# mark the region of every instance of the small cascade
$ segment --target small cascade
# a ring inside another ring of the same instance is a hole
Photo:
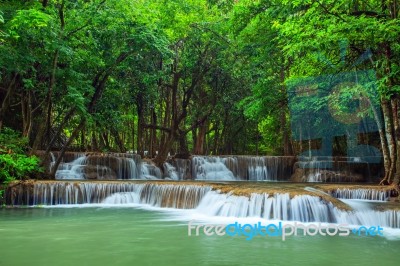
[[[166,162],[165,164],[164,162],[164,168],[166,172],[167,176],[167,178],[174,180],[179,180],[178,172],[177,172],[176,168],[172,165],[170,163]]]
[[[141,178],[144,179],[152,180],[153,179],[160,179],[162,178],[162,174],[160,169],[154,165],[146,162],[142,162],[141,167]]]
[[[291,176],[293,167],[295,161],[294,157],[265,156],[237,156],[238,166],[238,176],[245,180],[256,181],[273,181],[286,180]]]
[[[129,204],[139,204],[141,203],[140,196],[138,193],[134,192],[118,192],[120,193],[111,194],[113,195],[109,196],[102,201],[102,203],[109,205],[116,204],[116,205]]]
[[[43,205],[88,204],[98,203],[113,204],[122,204],[135,203],[148,204],[159,207],[184,208],[195,208],[204,194],[212,189],[208,186],[182,185],[158,184],[145,183],[141,184],[135,183],[107,182],[105,183],[99,182],[36,182],[34,184],[26,187],[22,186],[15,187],[7,190],[6,196],[8,204],[13,205]]]
[[[380,170],[382,167],[378,160],[364,157],[363,158],[357,157],[340,157],[322,156],[308,157],[300,156],[298,162],[296,162],[294,166],[295,170],[291,178],[292,181],[299,182],[331,182],[335,183],[346,182],[364,182],[366,181],[371,182],[375,178],[381,175]]]
[[[348,180],[347,180],[350,175],[342,171],[332,171],[331,169],[331,164],[330,162],[313,160],[313,161],[308,162],[306,165],[307,172],[306,182],[332,182],[336,183],[341,182],[353,182],[357,180],[355,178],[351,176],[352,179]]]
[[[135,188],[133,192],[121,192],[113,194],[105,198],[102,202],[104,204],[147,204],[151,206],[158,207],[184,209],[191,209],[198,205],[199,201],[207,191],[211,190],[211,188],[206,186],[187,186],[165,185],[154,185],[150,184],[146,185],[138,184]]]
[[[334,197],[341,199],[355,199],[364,200],[383,201],[387,201],[390,197],[390,190],[367,189],[366,189],[338,189],[331,191],[331,195]]]
[[[56,173],[56,179],[95,179],[102,180],[125,179],[139,179],[143,178],[152,179],[161,178],[161,172],[154,170],[145,170],[146,173],[149,172],[146,176],[143,176],[143,168],[151,168],[146,165],[143,167],[140,156],[132,154],[121,154],[115,153],[111,154],[83,153],[71,153],[64,157],[62,163],[60,164]],[[52,161],[50,167],[54,165],[56,156],[52,153],[51,154]],[[71,154],[74,154],[73,160],[71,161]]]
[[[239,180],[262,181],[279,181],[288,179],[292,174],[295,157],[263,156],[225,156],[221,157],[211,156],[194,156],[192,159],[192,175],[195,179],[218,180]]]
[[[137,164],[141,165],[140,164],[140,162],[138,163],[132,158],[121,157],[119,158],[118,159],[118,166],[117,179],[140,179],[141,177],[139,168]],[[105,178],[97,178],[100,179],[107,179]],[[99,164],[96,165],[99,166]]]
[[[78,155],[76,159],[75,158],[72,162],[66,163],[61,163],[55,175],[56,179],[85,179],[85,175],[84,166],[85,166],[87,161],[87,157],[82,154],[83,155]],[[51,153],[52,158],[54,159],[51,163],[50,167],[52,168],[54,166],[55,160],[54,155]]]
[[[163,166],[164,173],[149,160],[141,159],[139,155],[130,153],[76,153],[70,152],[65,154],[56,175],[58,179],[97,179],[102,180],[125,179],[159,179],[166,178],[176,180],[191,180],[252,181],[283,181],[304,182],[362,182],[371,181],[375,177],[380,176],[381,164],[370,162],[357,157],[325,157],[321,156],[307,157],[281,156],[253,156],[235,155],[213,156],[193,156],[186,159],[169,157]],[[51,154],[52,159],[51,168],[59,153],[55,152]],[[39,152],[39,156],[45,156],[44,152]]]
[[[211,216],[238,217],[238,218],[251,217],[256,217],[271,220],[296,221],[303,222],[313,222],[338,223],[352,225],[356,225],[375,226],[379,225],[383,227],[400,228],[400,211],[389,210],[387,211],[381,211],[373,210],[363,204],[355,203],[349,204],[353,209],[353,211],[346,211],[336,208],[332,203],[324,201],[319,197],[308,195],[300,195],[290,198],[288,193],[271,195],[265,194],[253,194],[249,197],[232,195],[233,194],[221,194],[215,191],[210,191],[204,196],[196,210],[204,214]]]
[[[382,227],[400,228],[400,211],[390,210],[383,211],[379,211],[373,210],[371,206],[371,202],[364,200],[356,200],[342,199],[342,201],[352,207],[354,211],[352,212],[347,212],[339,211],[335,210],[335,215],[338,223],[345,223],[355,225],[368,225],[366,226],[378,225]]]
[[[235,180],[235,177],[231,171],[227,167],[225,164],[226,159],[219,157],[210,157],[194,156],[192,160],[192,164],[193,174],[194,179],[203,180]]]
[[[328,161],[320,161],[315,159],[317,158],[313,158],[311,161],[305,162],[299,162],[299,165],[303,168],[308,169],[307,182],[326,182],[327,180],[326,173],[326,169],[330,169],[332,164]],[[333,179],[332,182],[336,182],[340,181],[338,176],[336,173],[332,173],[332,175],[331,179]]]
[[[334,208],[332,204],[324,202],[318,197],[307,195],[299,195],[291,199],[287,193],[270,195],[266,194],[257,194],[253,193],[250,197],[231,195],[233,194],[221,194],[214,191],[210,191],[203,198],[196,210],[207,215],[214,216],[237,217],[257,217],[270,220],[277,220],[309,222],[315,221],[318,222],[336,222],[332,216],[332,212]]]
[[[231,164],[235,170],[236,175],[246,180],[256,181],[271,180],[277,180],[277,176],[272,174],[273,171],[277,169],[274,165],[267,163],[273,160],[265,160],[268,157],[259,157],[243,156],[234,159],[234,164]],[[271,159],[274,157],[269,157]]]
[[[180,159],[176,158],[169,162],[176,168],[176,172],[179,180],[192,179],[192,168],[191,166],[192,164],[190,159]]]

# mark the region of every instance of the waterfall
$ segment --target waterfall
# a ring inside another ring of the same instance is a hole
[[[353,208],[354,212],[342,212],[335,210],[336,211],[335,215],[338,223],[344,223],[358,225],[379,225],[385,227],[400,228],[400,211],[393,210],[379,211],[373,210],[371,207],[371,201],[365,200],[351,200],[347,199],[342,201]]]
[[[240,175],[243,179],[247,180],[256,181],[271,181],[286,180],[291,176],[294,162],[294,157],[265,156],[261,157],[245,156],[239,156],[238,158],[239,168],[245,169],[245,172],[241,172]]]
[[[210,191],[204,196],[196,210],[207,215],[214,216],[236,217],[240,218],[249,217],[256,217],[271,220],[297,221],[306,222],[336,222],[331,217],[334,208],[332,204],[324,202],[318,197],[307,195],[301,195],[290,198],[288,193],[277,193],[273,195],[263,194],[257,194],[253,193],[250,197],[241,196],[237,196],[230,194],[221,194],[214,191]]]
[[[190,159],[181,159],[175,158],[174,160],[169,163],[175,167],[177,175],[179,180],[192,179],[192,169],[191,164],[192,164]]]
[[[61,163],[55,175],[56,179],[85,179],[85,177],[84,168],[87,161],[87,157],[83,155],[78,155],[76,159],[71,162],[67,163]],[[53,167],[55,162],[55,158],[53,154],[51,154],[53,159],[54,159],[51,164],[51,168]]]
[[[169,163],[167,162],[165,163],[164,164],[164,169],[166,170],[168,178],[174,180],[179,180],[179,176],[177,171],[175,167]]]
[[[148,179],[152,179],[161,178],[161,172],[153,171],[147,175],[143,177],[143,168],[149,168],[147,165],[143,166],[139,156],[131,154],[121,154],[115,153],[111,154],[81,153],[69,153],[63,160],[56,172],[56,179],[96,179],[101,180],[124,179],[140,179],[144,177]],[[56,158],[52,152],[51,155],[52,161],[49,167],[53,167]],[[74,156],[71,161],[71,154]]]
[[[371,182],[375,178],[381,175],[380,170],[382,166],[379,162],[379,160],[374,163],[370,163],[368,158],[350,157],[334,157],[328,156],[308,157],[300,156],[299,161],[294,164],[294,173],[291,178],[292,181],[299,182],[332,182],[336,183],[345,182],[355,182],[366,181]]]
[[[225,164],[226,159],[219,157],[209,157],[193,156],[192,163],[194,179],[207,180],[235,180],[233,173],[229,170]]]
[[[182,209],[187,209],[194,208],[199,202],[199,201],[207,191],[211,190],[211,187],[203,186],[195,186],[165,185],[143,184],[137,184],[134,188],[132,192],[121,192],[110,195],[100,202],[107,204],[146,204],[157,207],[164,207]]]
[[[231,180],[268,181],[276,181],[287,180],[292,175],[294,162],[296,157],[264,156],[194,156],[189,159],[170,158],[164,164],[164,173],[149,160],[141,159],[139,155],[133,154],[111,153],[66,153],[56,173],[56,179],[62,179],[66,180],[75,179],[95,179],[102,180],[125,179],[158,179],[167,178],[175,180],[197,179],[200,180],[222,180],[227,181]],[[57,152],[50,154],[52,162],[49,164],[52,168],[57,156]]]
[[[253,217],[270,220],[309,222],[338,223],[353,225],[378,226],[400,228],[400,211],[394,210],[379,211],[371,208],[366,202],[350,200],[342,200],[354,209],[350,211],[340,210],[331,203],[318,196],[310,195],[297,195],[292,197],[287,193],[276,193],[272,194],[262,193],[253,193],[248,196],[241,196],[212,190],[212,186],[204,185],[156,183],[108,182],[28,182],[8,187],[6,191],[6,200],[9,205],[44,205],[77,204],[142,204],[164,208],[191,209],[196,212],[207,216],[238,217],[236,218]]]
[[[307,162],[299,162],[299,165],[303,168],[304,168],[308,169],[307,182],[326,182],[327,180],[326,173],[326,169],[329,169],[330,162],[316,160],[314,157],[311,161]],[[333,175],[333,182],[337,182],[340,181],[337,175]]]
[[[143,159],[138,154],[124,153],[76,153],[70,152],[65,154],[56,174],[57,179],[98,179],[102,180],[125,179],[158,179],[167,178],[175,180],[210,180],[233,181],[241,180],[254,181],[286,181],[290,180],[294,182],[359,182],[372,181],[372,178],[380,175],[381,163],[369,163],[358,158],[352,157],[300,157],[298,162],[295,156],[255,156],[235,155],[213,156],[194,156],[185,159],[169,157],[163,166],[163,172],[151,160]],[[49,167],[53,166],[58,153],[50,153],[52,162]],[[44,151],[38,154],[44,156]]]
[[[391,210],[383,211],[374,210],[362,204],[361,205],[352,203],[353,211],[346,211],[336,208],[332,203],[324,201],[319,197],[308,195],[298,195],[290,198],[288,193],[277,193],[273,195],[263,194],[253,194],[249,197],[232,195],[233,194],[221,194],[215,191],[209,191],[200,202],[196,210],[204,214],[211,216],[238,217],[238,218],[253,217],[271,220],[310,222],[337,223],[355,225],[375,226],[379,225],[385,227],[400,228],[400,211]]]
[[[263,156],[226,156],[222,157],[212,156],[194,156],[192,159],[192,175],[194,179],[207,180],[239,180],[262,181],[273,181],[286,180],[291,176],[293,167],[295,161],[295,157]]]
[[[146,162],[143,162],[141,166],[141,177],[144,179],[150,179],[148,180],[155,179],[161,179],[161,173],[160,169]]]
[[[194,208],[205,193],[211,190],[210,186],[179,185],[163,184],[119,182],[36,182],[31,186],[18,186],[7,190],[7,197],[8,204],[15,205],[50,205],[73,204],[91,204],[96,203],[117,204],[136,203],[149,204],[153,206],[177,208]]]
[[[390,197],[390,190],[386,190],[370,189],[337,189],[333,191],[331,191],[331,195],[334,197],[342,199],[355,199],[366,200],[383,201],[387,201]]]

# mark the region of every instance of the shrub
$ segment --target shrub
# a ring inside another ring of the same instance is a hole
[[[20,136],[18,132],[8,128],[3,128],[0,132],[0,183],[7,183],[14,180],[19,179],[19,180],[28,178],[32,175],[36,173],[43,171],[39,166],[39,159],[35,156],[28,156],[24,153],[27,151],[27,139]]]

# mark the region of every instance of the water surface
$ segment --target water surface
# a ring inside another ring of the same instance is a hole
[[[244,237],[193,236],[188,238],[187,220],[171,219],[172,214],[167,211],[132,208],[106,208],[97,206],[86,208],[13,208],[0,210],[0,265],[170,265],[338,265],[399,265],[396,255],[400,249],[400,241],[379,237],[341,237],[303,236],[291,237],[284,241],[277,237],[257,237],[247,242]]]

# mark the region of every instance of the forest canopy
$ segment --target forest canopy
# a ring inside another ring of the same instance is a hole
[[[134,152],[153,159],[160,166],[169,155],[184,157],[194,154],[212,154],[299,155],[318,148],[338,156],[381,155],[385,170],[384,183],[398,182],[400,175],[399,74],[400,46],[399,5],[397,1],[309,0],[237,0],[60,0],[32,1],[0,1],[0,131],[19,131],[30,152],[59,150],[62,154],[68,150]]]

